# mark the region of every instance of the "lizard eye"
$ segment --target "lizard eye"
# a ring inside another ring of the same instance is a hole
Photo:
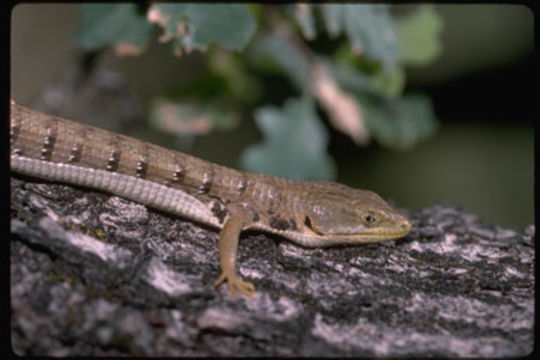
[[[363,222],[367,225],[371,225],[377,221],[377,217],[376,216],[373,212],[369,211],[366,212],[362,214],[362,218]]]

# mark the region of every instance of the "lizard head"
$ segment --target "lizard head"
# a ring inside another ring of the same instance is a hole
[[[295,240],[307,246],[319,246],[339,244],[350,244],[371,243],[400,238],[408,234],[411,228],[410,223],[406,217],[394,209],[375,192],[350,188],[344,185],[330,182],[314,182],[311,189],[306,192],[307,201],[302,213],[303,219],[299,219],[302,225],[302,232]]]

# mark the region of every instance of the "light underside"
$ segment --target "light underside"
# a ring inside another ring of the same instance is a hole
[[[409,231],[404,230],[400,228],[396,229],[383,228],[379,229],[370,229],[370,233],[358,234],[341,234],[319,235],[308,230],[303,232],[301,231],[279,230],[254,227],[255,229],[268,231],[287,238],[301,245],[308,247],[320,247],[337,245],[342,244],[356,244],[373,243],[398,239],[407,235]]]
[[[220,227],[215,217],[203,202],[181,190],[169,187],[158,183],[119,173],[67,164],[28,158],[21,156],[11,155],[11,169],[19,173],[44,179],[89,187],[111,193],[161,210],[197,221],[211,226]]]

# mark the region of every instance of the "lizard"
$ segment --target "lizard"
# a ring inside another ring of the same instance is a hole
[[[13,172],[36,178],[90,188],[122,197],[211,227],[219,230],[219,249],[220,275],[214,283],[215,287],[226,281],[230,293],[234,296],[238,292],[252,298],[255,291],[254,284],[243,279],[236,273],[236,266],[239,237],[244,230],[257,230],[282,237],[306,247],[325,247],[343,244],[373,243],[405,237],[412,229],[409,220],[373,191],[357,189],[335,182],[323,181],[301,181],[232,169],[182,153],[119,134],[59,117],[45,114],[22,106],[10,100],[10,168]]]

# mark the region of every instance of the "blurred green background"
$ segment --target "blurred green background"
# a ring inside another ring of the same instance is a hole
[[[533,222],[534,200],[534,150],[532,110],[532,94],[528,89],[532,85],[534,40],[534,17],[529,9],[520,5],[438,5],[433,7],[443,19],[442,54],[430,65],[423,67],[407,67],[407,91],[422,91],[432,98],[440,126],[434,136],[405,151],[392,150],[373,144],[367,148],[357,147],[350,138],[330,127],[329,151],[337,164],[337,180],[351,186],[371,189],[412,211],[443,201],[459,206],[487,221],[503,227],[521,229]],[[11,54],[11,94],[20,104],[31,105],[47,85],[61,74],[66,61],[78,51],[75,33],[81,19],[81,7],[71,4],[20,4],[12,11]],[[192,78],[200,71],[200,53],[178,58],[171,55],[170,46],[161,44],[154,37],[147,51],[137,57],[118,57],[111,51],[99,59],[99,67],[118,71],[126,79],[130,91],[147,111],[150,100],[156,93]],[[260,141],[261,135],[251,118],[242,119],[239,127],[231,131],[217,131],[197,138],[189,152],[212,161],[238,168],[240,155],[245,146]],[[281,106],[285,95],[278,92],[281,86],[270,81],[266,85],[272,90],[266,102]],[[164,138],[162,145],[179,148],[174,140]],[[393,11],[406,11],[408,6],[393,6]]]

